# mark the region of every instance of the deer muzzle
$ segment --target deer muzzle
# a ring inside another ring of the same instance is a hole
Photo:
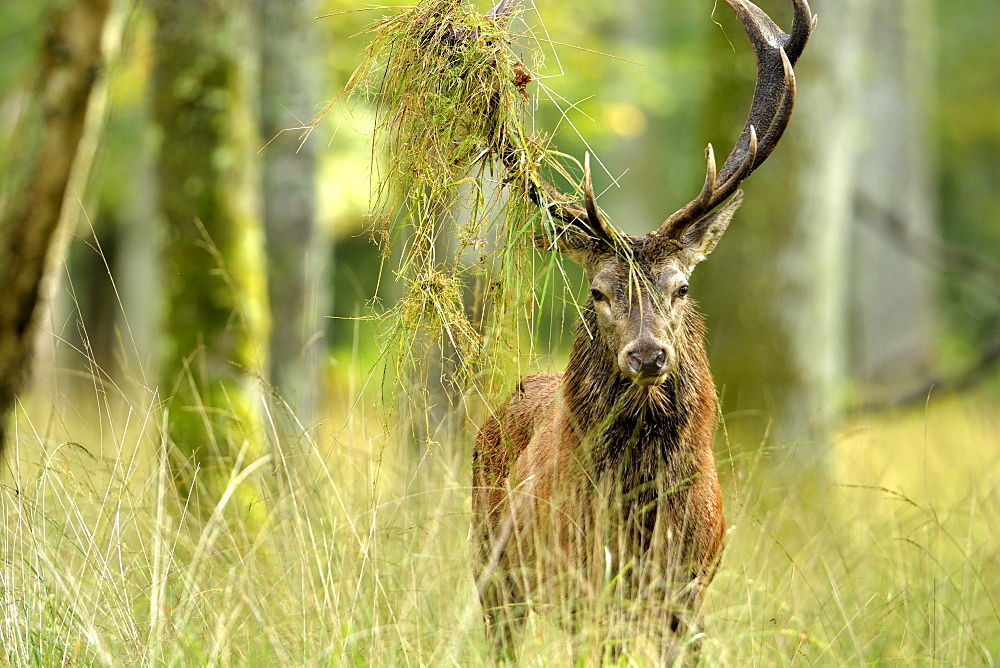
[[[674,354],[670,348],[654,338],[649,337],[637,339],[625,347],[619,356],[618,362],[621,371],[635,383],[642,386],[658,385],[664,381],[669,370],[674,366],[673,362]]]

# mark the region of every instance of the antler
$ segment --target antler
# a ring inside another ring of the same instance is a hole
[[[590,235],[613,244],[616,238],[615,234],[605,221],[597,206],[593,189],[590,165],[589,151],[585,156],[583,189],[585,206],[581,207],[539,176],[537,185],[533,182],[529,185],[531,189],[530,196],[534,203],[547,209],[552,217],[566,225],[573,225],[581,228]]]
[[[751,41],[757,59],[757,79],[751,107],[743,131],[721,169],[717,172],[713,149],[710,143],[706,150],[707,166],[705,183],[699,195],[685,206],[670,216],[653,235],[678,240],[696,222],[732,195],[744,179],[769,156],[787,127],[795,100],[796,85],[793,67],[816,24],[816,17],[811,14],[807,0],[793,0],[794,16],[791,35],[784,33],[765,12],[748,0],[726,0],[741,22]]]
[[[537,205],[547,209],[551,217],[567,225],[579,226],[591,235],[611,243],[615,241],[615,233],[606,223],[599,211],[593,189],[588,152],[584,161],[584,181],[583,185],[585,206],[583,208],[539,176],[529,184],[531,200]],[[485,16],[503,24],[509,23],[519,6],[521,0],[500,0]],[[522,154],[512,149],[501,153],[501,158],[507,170],[513,174],[521,170],[520,160]]]
[[[485,16],[500,22],[508,23],[513,17],[519,4],[520,0],[500,0],[500,2],[488,11]]]

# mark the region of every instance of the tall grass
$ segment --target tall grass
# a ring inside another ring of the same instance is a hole
[[[285,665],[480,665],[488,662],[468,556],[469,500],[468,441],[459,438],[418,454],[376,420],[377,397],[362,396],[351,411],[330,406],[331,419],[278,443],[292,474],[276,478],[270,458],[242,462],[232,470],[228,491],[211,513],[192,513],[170,480],[169,445],[161,441],[163,416],[152,394],[139,402],[119,397],[53,425],[36,418],[47,411],[30,407],[19,419],[14,460],[0,496],[4,527],[0,545],[0,656],[11,665],[280,664]],[[995,664],[1000,654],[1000,540],[993,525],[1000,512],[1000,409],[993,397],[969,395],[932,402],[924,409],[857,418],[836,442],[830,479],[789,482],[769,473],[785,456],[779,453],[729,462],[719,447],[726,484],[726,509],[730,527],[722,569],[708,592],[704,657],[707,665],[811,663],[853,665],[888,661],[944,665]],[[528,665],[560,665],[570,661],[569,638],[545,618],[531,618],[522,659]],[[244,485],[259,491],[251,509]]]
[[[992,527],[1000,505],[1000,418],[994,398],[966,396],[946,398],[921,409],[855,419],[837,439],[829,481],[805,480],[796,485],[750,482],[736,485],[727,510],[733,522],[723,568],[709,595],[712,661],[725,664],[802,662],[847,665],[892,661],[904,664],[995,665],[1000,655],[1000,541]]]

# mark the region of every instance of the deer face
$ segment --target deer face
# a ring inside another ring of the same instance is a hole
[[[614,256],[603,258],[587,270],[590,281],[590,304],[596,317],[597,332],[592,333],[607,347],[608,354],[614,358],[621,373],[639,386],[660,385],[676,367],[678,355],[673,345],[687,309],[689,268],[679,252],[656,263],[644,258]]]
[[[642,238],[626,235],[614,237],[595,236],[582,227],[565,228],[557,245],[584,268],[590,282],[588,306],[595,316],[587,322],[597,330],[588,333],[604,346],[624,377],[641,386],[661,385],[676,369],[679,357],[677,349],[679,332],[683,330],[684,319],[689,310],[689,279],[695,266],[711,252],[728,225],[742,198],[738,194],[714,213],[700,219],[678,240],[664,239],[652,234]]]

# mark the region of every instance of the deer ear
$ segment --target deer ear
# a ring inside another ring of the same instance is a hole
[[[737,191],[724,205],[711,214],[700,219],[683,234],[681,241],[685,248],[693,252],[699,262],[709,255],[727,228],[734,214],[742,202],[742,191]]]

